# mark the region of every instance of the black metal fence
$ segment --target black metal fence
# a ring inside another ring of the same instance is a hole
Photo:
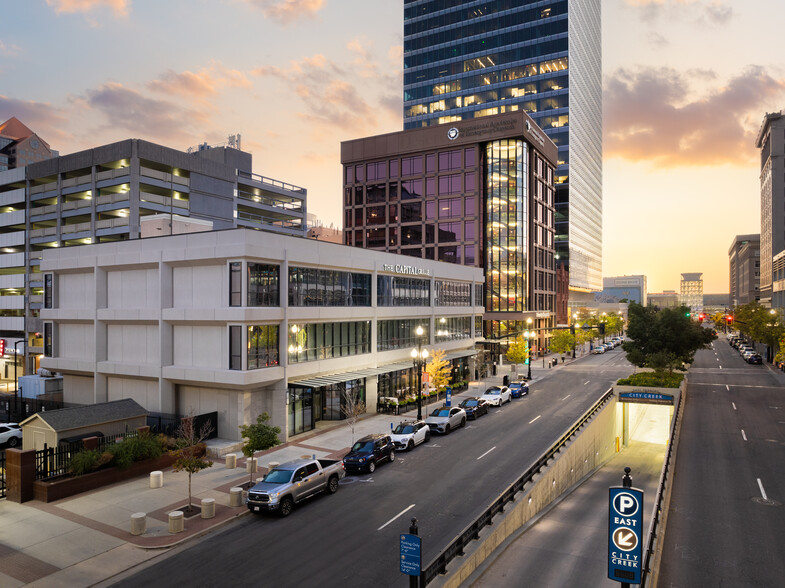
[[[38,412],[63,408],[67,405],[63,401],[43,400],[10,396],[4,397],[0,401],[0,422],[20,422]]]
[[[147,417],[147,425],[151,428],[151,432],[164,434],[168,436],[175,437],[182,420],[187,416],[174,414],[158,413],[149,413]],[[208,426],[210,432],[206,439],[210,439],[218,437],[218,411],[194,416],[194,432],[199,433],[204,425]]]
[[[67,474],[73,457],[85,448],[82,440],[66,443],[62,443],[56,447],[49,447],[45,444],[43,450],[37,450],[35,456],[36,480],[43,480],[60,476]],[[96,449],[99,453],[103,453],[111,446],[125,439],[137,437],[139,432],[131,431],[124,434],[100,437]]]
[[[464,548],[474,540],[479,539],[480,531],[492,522],[493,517],[497,514],[503,512],[506,505],[514,500],[516,494],[524,489],[525,485],[532,482],[535,475],[539,474],[546,465],[593,416],[598,413],[613,394],[613,390],[609,389],[594,405],[519,478],[502,493],[476,520],[471,523],[435,558],[428,565],[422,569],[419,581],[420,587],[424,587],[441,574],[445,574],[447,565],[456,557],[464,555]]]

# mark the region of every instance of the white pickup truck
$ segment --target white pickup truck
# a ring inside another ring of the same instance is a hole
[[[264,478],[249,490],[247,505],[250,511],[257,513],[276,511],[283,517],[288,516],[297,502],[323,491],[333,494],[338,490],[339,481],[345,476],[343,462],[339,460],[313,459],[298,459],[278,465],[267,473]]]

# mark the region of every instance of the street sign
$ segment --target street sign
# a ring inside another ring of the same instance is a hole
[[[419,576],[421,571],[421,537],[411,534],[400,534],[400,571],[405,574],[412,576]]]
[[[447,386],[446,389],[446,403],[445,401],[446,406],[450,407],[451,405],[451,398],[452,392],[451,387]]]
[[[631,584],[639,584],[641,580],[642,562],[642,542],[643,504],[644,492],[638,489],[622,487],[610,487],[609,492],[609,522],[608,577],[613,580]]]

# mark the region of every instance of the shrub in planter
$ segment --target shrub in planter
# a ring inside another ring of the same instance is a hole
[[[94,471],[100,467],[101,455],[97,450],[84,450],[72,456],[69,466],[69,474],[76,476],[83,475]]]
[[[142,434],[135,437],[127,438],[120,443],[111,446],[107,449],[113,456],[113,464],[122,469],[130,467],[134,462],[149,459],[160,457],[163,452],[160,441],[157,437],[153,437],[147,434]]]

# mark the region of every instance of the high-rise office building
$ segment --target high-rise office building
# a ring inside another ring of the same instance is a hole
[[[647,305],[647,279],[645,275],[630,275],[632,276],[609,277],[603,278],[603,291],[595,297],[597,302],[602,303],[617,303],[621,301],[632,302],[645,306]]]
[[[760,234],[751,234],[749,235],[736,235],[729,250],[729,297],[730,305],[734,307],[758,300],[760,296]]]
[[[756,146],[761,152],[761,170],[760,174],[761,192],[760,272],[760,303],[765,306],[772,306],[773,258],[785,249],[785,111],[778,113],[766,114],[756,140]]]
[[[688,307],[693,313],[697,312],[699,313],[703,311],[704,304],[703,293],[703,284],[702,273],[681,273],[679,300],[679,305]]]
[[[404,129],[429,126],[520,110],[526,111],[558,146],[558,164],[556,172],[556,247],[558,263],[569,268],[569,301],[576,303],[592,299],[590,292],[602,290],[602,113],[601,90],[601,0],[565,0],[547,3],[525,0],[404,0]]]

